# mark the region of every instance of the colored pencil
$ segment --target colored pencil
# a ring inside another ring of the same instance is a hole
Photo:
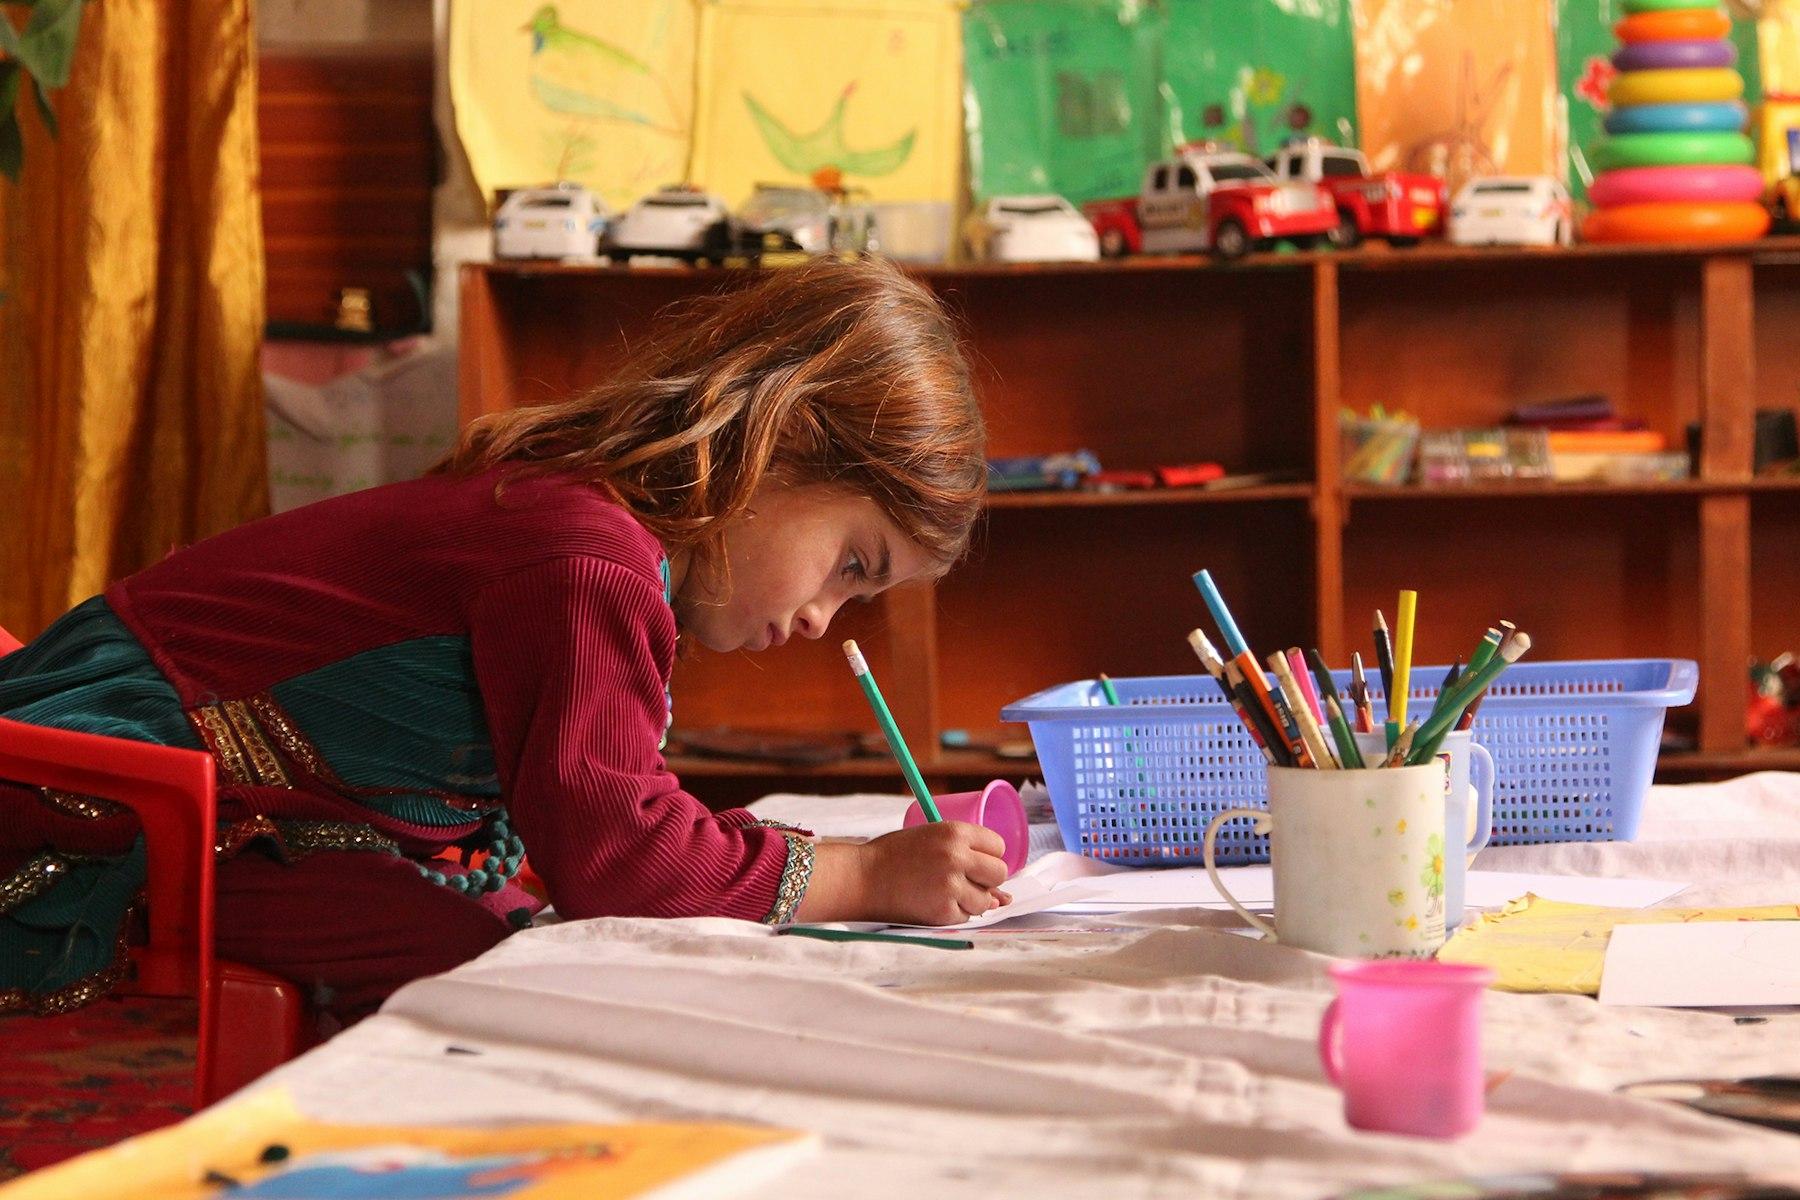
[[[1203,569],[1194,574],[1193,579],[1220,630],[1229,652],[1234,658],[1251,653],[1249,647],[1242,636],[1231,613],[1208,570]]]
[[[1492,683],[1504,670],[1529,650],[1531,643],[1529,635],[1519,631],[1503,645],[1497,655],[1478,672],[1465,677],[1444,710],[1435,715],[1422,731],[1417,741],[1419,748],[1415,756],[1420,761],[1426,761],[1435,754],[1450,730],[1458,723],[1467,708],[1473,706]]]
[[[1427,719],[1438,711],[1454,686],[1461,673],[1461,659],[1459,655],[1446,673],[1434,698],[1433,705]]]
[[[1338,693],[1331,673],[1318,648],[1312,648],[1307,651],[1305,656],[1322,703],[1329,700],[1338,698]]]
[[[846,930],[800,925],[791,925],[777,929],[777,935],[796,936],[832,942],[877,942],[959,950],[973,949],[974,944],[971,940],[907,935],[874,931]]]
[[[1420,725],[1416,720],[1409,723],[1397,737],[1381,765],[1385,768],[1395,768],[1407,763],[1409,754],[1417,739]]]
[[[1404,729],[1407,723],[1416,618],[1417,592],[1412,590],[1402,590],[1399,594],[1399,606],[1393,653],[1393,690],[1389,698],[1389,718]]]
[[[1266,719],[1258,720],[1262,715],[1253,695],[1243,683],[1241,675],[1235,675],[1235,665],[1225,664],[1202,630],[1194,629],[1188,636],[1189,642],[1204,668],[1216,681],[1232,706],[1240,721],[1247,727],[1267,762],[1274,764],[1279,761],[1271,743],[1272,730],[1266,725]]]
[[[1316,722],[1323,726],[1326,720],[1320,696],[1316,689],[1302,651],[1298,648],[1291,648],[1286,651],[1286,658],[1291,672]]]
[[[1260,666],[1248,651],[1231,659],[1259,706],[1269,719],[1287,753],[1298,765],[1303,765],[1304,748],[1299,738],[1298,729],[1290,719],[1284,719],[1282,709],[1272,691],[1267,677]]]
[[[1121,703],[1114,685],[1105,673],[1099,675],[1098,681],[1109,706],[1117,706]]]
[[[1355,712],[1357,732],[1369,733],[1374,731],[1373,711],[1362,658],[1359,652],[1352,652],[1352,674],[1351,697]]]
[[[852,669],[912,792],[928,822],[940,822],[942,817],[925,783],[901,733],[855,640],[843,642],[843,650]]]
[[[1269,665],[1292,709],[1303,742],[1313,761],[1311,765],[1320,770],[1336,769],[1339,765],[1325,740],[1319,725],[1307,703],[1287,657],[1278,651],[1269,655]]]
[[[1240,710],[1240,716],[1250,724],[1259,737],[1265,756],[1272,765],[1295,766],[1295,760],[1274,725],[1272,720],[1259,704],[1253,691],[1235,662],[1224,665],[1225,675]]]
[[[1392,718],[1394,698],[1393,691],[1393,676],[1394,668],[1392,643],[1387,625],[1382,612],[1378,609],[1375,614],[1374,638],[1377,664],[1384,689],[1385,702],[1390,719]]]
[[[1304,768],[1316,766],[1300,730],[1297,718],[1289,701],[1279,685],[1279,681],[1263,676],[1259,667],[1255,676],[1245,672],[1246,680],[1256,679],[1252,690],[1259,686],[1267,697],[1275,716],[1275,720],[1294,760],[1293,765]],[[1242,660],[1233,660],[1239,663],[1240,670],[1244,670]]]
[[[1471,674],[1480,670],[1489,662],[1505,638],[1500,629],[1490,627],[1470,657],[1468,670]]]
[[[1332,732],[1336,742],[1340,759],[1345,768],[1364,769],[1366,764],[1343,712],[1337,696],[1333,695],[1326,698],[1326,706]]]

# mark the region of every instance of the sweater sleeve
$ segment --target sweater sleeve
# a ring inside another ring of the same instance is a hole
[[[667,721],[666,671],[673,658],[675,625],[657,585],[615,561],[569,556],[533,565],[486,586],[470,601],[469,622],[473,662],[511,820],[558,913],[572,919],[609,915],[676,917],[711,915],[779,923],[792,918],[810,874],[813,847],[781,830],[743,825],[740,813],[717,816],[680,788],[657,750]]]

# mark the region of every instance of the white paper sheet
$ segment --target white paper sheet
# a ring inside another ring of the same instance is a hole
[[[1615,928],[1609,941],[1599,998],[1601,1004],[1679,1007],[1728,1007],[1800,1004],[1800,921],[1698,921],[1684,924],[1624,925]]]

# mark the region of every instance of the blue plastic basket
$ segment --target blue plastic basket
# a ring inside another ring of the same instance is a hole
[[[1205,828],[1212,815],[1229,808],[1266,806],[1266,773],[1260,753],[1211,676],[1114,678],[1121,706],[1109,707],[1096,681],[1079,681],[1048,689],[1003,708],[1002,719],[1028,724],[1067,850],[1126,864],[1153,865],[1200,859]],[[1642,803],[1652,779],[1666,709],[1691,702],[1699,674],[1692,660],[1596,660],[1592,661],[1521,663],[1509,669],[1487,696],[1474,723],[1475,738],[1493,754],[1496,768],[1492,845],[1631,839],[1636,835]],[[1268,838],[1253,834],[1245,821],[1222,827],[1216,841],[1220,862],[1266,862]],[[1415,667],[1412,678],[1431,682],[1411,689],[1410,709],[1428,710],[1445,667]],[[1368,679],[1378,718],[1386,712],[1378,675]],[[1335,672],[1340,693],[1348,688],[1348,672]]]

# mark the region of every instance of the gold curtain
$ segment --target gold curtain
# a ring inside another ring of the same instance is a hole
[[[265,444],[258,356],[264,317],[264,269],[257,179],[256,74],[252,0],[101,0],[86,7],[70,85],[57,94],[60,137],[46,136],[25,87],[18,103],[26,138],[24,174],[17,186],[0,181],[0,585],[0,625],[29,638],[65,610],[167,552],[267,512]]]

